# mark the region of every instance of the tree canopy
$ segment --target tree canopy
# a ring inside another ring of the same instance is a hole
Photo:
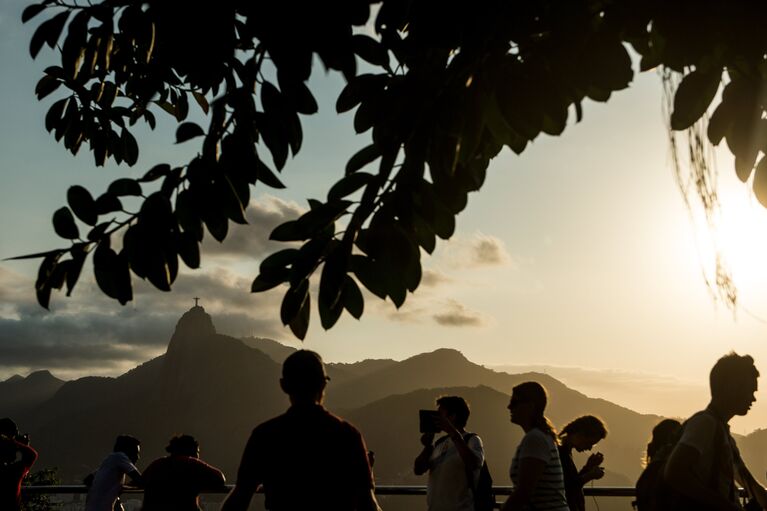
[[[437,238],[449,239],[455,230],[455,216],[467,206],[468,194],[481,189],[490,161],[506,146],[519,155],[539,134],[562,135],[572,114],[579,122],[583,100],[608,101],[613,92],[629,87],[634,75],[629,46],[641,57],[639,72],[657,68],[681,77],[673,91],[670,128],[681,132],[698,126],[696,143],[726,144],[735,157],[735,172],[744,183],[752,176],[757,199],[767,206],[766,37],[767,3],[742,0],[507,0],[426,2],[421,0],[341,0],[330,2],[258,2],[234,0],[192,4],[178,0],[114,0],[88,1],[45,0],[25,8],[21,21],[42,20],[29,45],[33,59],[46,46],[58,53],[60,64],[47,68],[35,91],[40,101],[54,94],[44,127],[73,154],[87,146],[99,167],[109,159],[134,166],[141,150],[131,130],[140,122],[154,129],[157,114],[174,119],[177,142],[198,143],[198,153],[184,166],[157,163],[140,179],[118,178],[101,194],[73,185],[67,192],[67,205],[53,213],[53,228],[68,246],[22,258],[42,258],[36,283],[37,301],[48,308],[52,288],[72,291],[90,254],[100,290],[123,304],[131,300],[133,275],[169,292],[178,272],[179,262],[197,269],[204,232],[221,242],[227,237],[229,222],[243,223],[253,186],[284,187],[278,174],[303,145],[302,117],[316,113],[319,107],[308,84],[315,55],[329,71],[342,73],[347,83],[335,102],[338,113],[354,110],[354,129],[371,142],[351,156],[323,199],[310,199],[310,211],[273,229],[271,239],[292,244],[264,259],[251,287],[254,293],[285,285],[280,318],[300,339],[305,337],[311,313],[310,277],[320,272],[317,309],[323,328],[332,328],[344,310],[359,319],[365,306],[360,286],[400,307],[422,279],[421,254],[433,252]],[[204,112],[207,126],[187,121],[191,102]],[[141,204],[137,213],[124,210],[124,197],[135,197]],[[111,246],[121,236],[120,250]]]

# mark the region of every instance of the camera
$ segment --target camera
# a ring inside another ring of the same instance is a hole
[[[440,431],[439,424],[438,426],[437,419],[439,416],[439,412],[436,410],[419,410],[419,428],[421,433],[436,433]]]

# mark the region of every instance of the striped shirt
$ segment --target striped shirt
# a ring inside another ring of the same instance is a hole
[[[524,435],[514,455],[510,470],[510,477],[515,487],[519,480],[519,468],[521,459],[530,458],[541,460],[547,464],[539,480],[525,509],[533,509],[537,511],[569,511],[566,499],[563,473],[556,444],[551,436],[537,428],[533,428]]]

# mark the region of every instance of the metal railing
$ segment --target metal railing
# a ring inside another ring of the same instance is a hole
[[[22,486],[22,494],[27,495],[54,494],[84,494],[88,491],[85,485],[42,485],[38,486]],[[377,485],[375,491],[376,495],[415,496],[426,495],[426,486],[422,485]],[[602,497],[635,497],[635,487],[587,487],[583,488],[585,496]],[[506,496],[511,494],[512,486],[494,486],[493,490],[496,496]],[[219,490],[203,492],[207,494],[222,494],[227,493],[235,486],[227,485]],[[123,489],[123,494],[142,494],[144,489],[127,487]]]

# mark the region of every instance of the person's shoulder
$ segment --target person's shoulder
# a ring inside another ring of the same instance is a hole
[[[265,421],[256,426],[252,431],[252,435],[266,434],[272,432],[276,430],[281,430],[287,418],[287,414],[282,414]]]
[[[700,428],[707,429],[713,428],[717,423],[717,419],[710,413],[706,410],[702,410],[692,415],[684,424],[684,432]]]

